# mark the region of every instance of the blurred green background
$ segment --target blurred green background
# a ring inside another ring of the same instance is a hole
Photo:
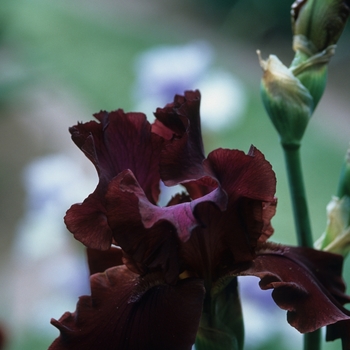
[[[0,322],[7,331],[7,350],[46,349],[58,333],[49,323],[50,317],[59,318],[66,310],[73,311],[79,294],[68,291],[69,285],[62,289],[59,296],[54,295],[55,284],[50,280],[41,281],[39,276],[43,267],[50,267],[45,259],[31,261],[20,256],[24,246],[31,250],[31,244],[20,243],[19,229],[28,209],[28,190],[23,181],[25,170],[33,161],[52,154],[65,154],[81,160],[82,168],[89,174],[92,169],[70,140],[67,128],[79,121],[89,120],[96,111],[122,108],[127,111],[134,110],[139,104],[134,94],[138,79],[135,63],[144,52],[163,45],[179,47],[195,41],[207,42],[214,53],[210,68],[229,73],[243,85],[246,102],[239,123],[229,123],[223,128],[203,128],[206,152],[218,147],[237,148],[247,151],[252,143],[261,150],[272,164],[278,179],[278,210],[273,222],[275,229],[274,241],[295,245],[294,229],[282,153],[277,136],[266,115],[260,100],[259,85],[262,74],[255,51],[260,49],[264,58],[273,52],[288,66],[293,56],[291,47],[290,8],[292,1],[282,0],[154,0],[1,0],[0,15],[0,221],[0,264]],[[325,209],[336,189],[340,169],[350,137],[349,94],[350,60],[349,25],[343,35],[329,69],[329,80],[325,94],[317,109],[305,135],[302,155],[313,230],[315,239],[324,231],[326,221]],[[295,349],[294,339],[300,343],[300,335],[286,324],[288,341],[280,341],[286,336],[283,330],[256,343],[248,342],[247,349]],[[82,253],[80,245],[71,238],[61,222],[61,230],[68,240],[73,252]],[[49,255],[58,254],[54,240],[47,245]],[[75,267],[57,264],[56,269],[64,274]],[[44,323],[37,324],[31,313],[43,314]],[[273,330],[281,326],[273,319],[264,320]],[[347,260],[344,275],[349,285],[350,264]],[[324,345],[323,349],[339,349],[339,342]],[[93,185],[80,196],[81,201],[92,191]],[[57,215],[62,219],[68,206]],[[50,303],[44,301],[46,295],[50,295]],[[51,301],[55,303],[49,315]],[[61,172],[71,172],[68,167]],[[80,176],[72,172],[71,177]],[[52,270],[52,281],[56,272]]]

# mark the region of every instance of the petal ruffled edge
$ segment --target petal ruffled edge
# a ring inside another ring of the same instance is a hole
[[[68,230],[72,232],[75,238],[88,247],[94,249],[108,250],[112,242],[112,232],[106,219],[105,196],[109,182],[117,175],[125,169],[131,169],[137,177],[139,182],[143,189],[145,194],[151,203],[156,203],[160,192],[159,187],[160,177],[158,169],[163,139],[157,135],[151,132],[151,126],[143,113],[126,113],[122,110],[109,112],[102,111],[94,115],[99,122],[93,121],[86,123],[79,123],[69,129],[73,140],[94,165],[98,172],[99,182],[94,192],[87,197],[83,203],[73,205],[66,213],[65,222]]]
[[[287,321],[301,333],[311,332],[322,327],[350,320],[349,312],[338,302],[339,298],[350,300],[344,293],[345,286],[341,278],[342,257],[337,255],[302,247],[288,247],[269,243],[261,246],[257,256],[249,265],[234,273],[242,276],[247,275],[259,277],[261,289],[273,289],[272,296],[278,306],[287,311]]]
[[[205,158],[201,133],[200,116],[200,93],[197,89],[196,91],[185,91],[184,95],[176,95],[173,102],[168,104],[163,108],[158,108],[155,113],[156,120],[152,127],[152,131],[158,134],[167,140],[161,154],[160,169],[161,178],[167,186],[171,186],[190,181],[195,180],[207,175],[203,170],[202,162]]]
[[[114,239],[126,254],[126,260],[128,267],[142,275],[150,272],[161,271],[165,274],[166,281],[170,283],[175,283],[180,272],[178,258],[179,240],[175,226],[170,221],[162,219],[157,221],[150,227],[144,224],[144,220],[148,217],[152,216],[159,208],[149,202],[140,186],[131,171],[126,170],[113,179],[110,184],[106,196],[106,203],[108,223],[112,229]]]
[[[106,211],[103,198],[99,198],[95,193],[91,193],[82,203],[72,205],[64,217],[64,221],[69,231],[73,233],[75,239],[76,239],[82,243],[87,247],[94,249],[104,250],[108,250],[112,243],[112,231],[107,221]]]
[[[134,274],[124,266],[119,266],[91,276],[91,296],[80,297],[76,311],[72,313],[67,312],[58,320],[51,320],[52,324],[60,330],[60,336],[54,341],[48,350],[92,350],[99,349],[112,350],[116,349],[133,350],[161,350],[165,349],[176,350],[190,350],[195,340],[201,314],[204,297],[204,288],[201,280],[192,278],[179,281],[176,285],[172,286],[165,283],[155,275],[150,275],[143,279]]]

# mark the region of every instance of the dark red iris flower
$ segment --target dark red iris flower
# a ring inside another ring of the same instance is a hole
[[[310,332],[324,326],[329,326],[328,339],[342,338],[345,349],[349,349],[349,333],[350,313],[343,306],[350,298],[344,294],[345,286],[341,278],[342,260],[340,256],[305,248],[288,247],[266,242],[273,232],[270,221],[275,213],[276,205],[275,193],[276,183],[275,174],[261,152],[252,146],[247,155],[240,150],[218,149],[205,156],[202,143],[199,111],[201,94],[197,91],[188,91],[182,96],[175,96],[174,101],[155,112],[156,120],[151,126],[142,113],[125,113],[121,110],[96,113],[96,120],[69,128],[73,140],[95,166],[99,177],[99,182],[94,192],[80,204],[75,204],[66,212],[65,223],[76,239],[88,247],[88,255],[91,274],[91,296],[80,297],[75,313],[65,313],[58,321],[51,320],[61,333],[49,349],[192,349],[203,312],[204,299],[216,288],[225,288],[225,282],[236,276],[250,275],[259,277],[261,289],[273,289],[272,295],[277,305],[286,310],[288,322],[301,332]],[[184,192],[173,197],[165,207],[157,206],[161,180],[166,186],[183,185]]]

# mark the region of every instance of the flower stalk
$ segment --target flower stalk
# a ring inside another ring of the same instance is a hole
[[[313,243],[309,213],[302,171],[300,155],[300,147],[298,146],[291,147],[287,145],[282,145],[283,147],[286,165],[293,211],[298,245],[304,247],[313,247]]]
[[[282,144],[284,152],[291,198],[298,245],[302,247],[306,247],[313,248],[313,241],[310,220],[306,194],[303,177],[300,153],[300,146],[289,146],[285,144]],[[316,331],[304,334],[304,350],[317,350],[321,349],[321,329],[316,330]]]

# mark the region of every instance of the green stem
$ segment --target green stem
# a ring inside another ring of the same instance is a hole
[[[238,284],[237,277],[230,276],[219,280],[206,294],[200,324],[195,343],[196,350],[242,350],[244,343],[244,330],[242,312],[238,289]]]
[[[317,350],[321,349],[321,329],[319,329],[313,332],[304,334],[304,340],[303,338],[304,344],[304,350]]]
[[[283,145],[289,183],[292,204],[297,237],[298,245],[304,247],[313,247],[313,242],[309,217],[306,195],[303,178],[300,157],[300,146],[296,145]]]
[[[305,188],[303,178],[300,156],[300,145],[287,145],[283,144],[283,146],[286,164],[293,211],[297,237],[298,245],[304,247],[313,247],[313,242],[310,222],[307,201]],[[304,336],[304,350],[319,350],[321,347],[321,331],[320,329],[310,333],[306,333]]]

